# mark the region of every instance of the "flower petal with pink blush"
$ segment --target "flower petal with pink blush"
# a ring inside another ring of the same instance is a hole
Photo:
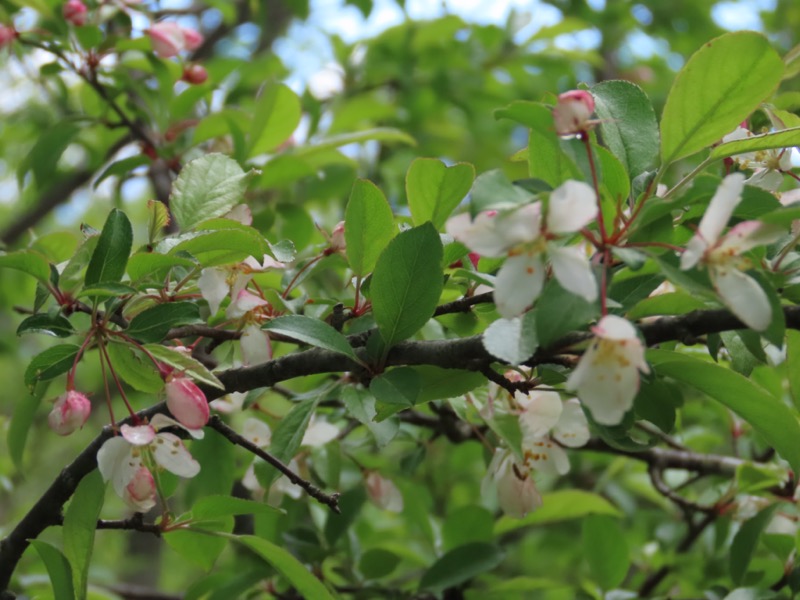
[[[519,416],[520,424],[524,436],[539,437],[546,435],[558,422],[562,411],[562,402],[558,393],[546,391],[534,391],[526,395],[519,391],[515,393],[515,399],[524,408]]]
[[[193,51],[200,47],[204,40],[204,37],[197,31],[190,28],[182,27],[181,30],[184,37],[184,45],[186,50]]]
[[[593,220],[597,214],[596,193],[587,183],[569,180],[551,192],[546,222],[548,230],[554,233],[571,233],[579,231]]]
[[[196,384],[186,377],[177,377],[167,382],[165,386],[166,400],[167,407],[174,417],[185,427],[189,429],[200,429],[205,426],[209,419],[210,411],[205,395]]]
[[[785,228],[780,226],[756,221],[746,221],[738,224],[731,229],[711,252],[712,256],[711,260],[713,264],[713,256],[729,256],[733,254],[740,254],[758,246],[773,243],[785,235]]]
[[[265,447],[269,445],[271,441],[271,431],[267,423],[257,418],[248,418],[243,425],[242,436],[252,443],[259,447]]]
[[[719,185],[706,210],[698,226],[697,235],[701,237],[707,245],[711,246],[715,245],[721,233],[727,224],[734,210],[741,200],[741,194],[743,190],[745,177],[740,173],[734,173],[725,177]]]
[[[590,92],[583,90],[572,90],[559,95],[557,104],[553,110],[554,123],[557,134],[561,136],[576,134],[587,130],[591,124],[589,120],[594,111],[595,103]]]
[[[547,244],[547,252],[552,266],[553,274],[563,288],[581,297],[588,302],[594,302],[598,296],[598,286],[589,261],[581,249],[573,246],[567,247],[559,247],[553,244]]]
[[[141,459],[137,456],[133,456],[131,444],[121,437],[113,437],[105,442],[98,451],[97,458],[98,469],[104,481],[110,481],[115,491],[120,497],[124,496],[126,487],[142,464]]]
[[[153,25],[147,32],[151,40],[154,52],[161,58],[169,58],[175,56],[184,49],[186,42],[184,31],[176,22],[162,21]]]
[[[507,450],[496,450],[482,484],[481,491],[482,495],[488,495],[492,488],[496,489],[498,504],[505,514],[514,518],[522,518],[530,512],[542,505],[542,499],[527,468],[515,465],[513,454]]]
[[[590,440],[590,433],[587,420],[579,401],[576,398],[572,398],[564,403],[561,415],[558,422],[553,429],[551,433],[552,437],[561,444],[565,446],[575,448],[584,446]]]
[[[634,326],[626,319],[613,315],[607,315],[600,320],[596,325],[592,327],[592,331],[595,335],[604,339],[613,340],[638,340],[637,332]]]
[[[145,446],[151,443],[156,438],[156,432],[153,426],[149,425],[132,426],[125,424],[120,427],[120,432],[123,438],[130,444],[136,446]]]
[[[227,280],[227,274],[224,270],[217,268],[204,268],[202,272],[197,284],[203,298],[208,302],[210,311],[212,315],[216,314],[222,302],[227,296],[230,290]]]
[[[527,309],[540,294],[544,284],[545,276],[544,264],[539,253],[525,252],[521,254],[509,257],[502,266],[497,276],[494,294],[494,300],[498,311],[502,317],[509,319],[519,316]]]
[[[240,411],[246,398],[247,393],[233,392],[210,402],[209,405],[212,409],[225,414],[231,414]]]
[[[181,439],[172,434],[164,432],[165,433],[159,433],[153,446],[153,455],[157,463],[164,468],[172,473],[181,477],[190,478],[195,476],[200,470],[200,465],[192,456],[186,448]]]
[[[138,512],[146,512],[156,505],[156,488],[154,479],[151,472],[145,467],[141,466],[134,474],[130,481],[125,488],[122,498],[132,509]]]
[[[368,474],[365,481],[368,494],[370,499],[375,505],[384,510],[398,513],[402,512],[404,504],[402,494],[395,484],[390,480],[373,471]]]
[[[755,280],[737,269],[733,268],[716,268],[709,271],[712,282],[722,301],[737,317],[749,327],[757,331],[763,331],[767,329],[772,320],[772,309],[768,297],[763,289]]]
[[[240,318],[256,308],[270,304],[266,300],[244,289],[240,290],[226,310],[226,318],[233,319]]]
[[[263,331],[258,325],[252,324],[243,328],[240,340],[240,346],[242,353],[242,361],[244,366],[250,366],[265,363],[272,359],[272,349],[270,339],[266,331]]]
[[[83,394],[74,390],[70,390],[58,397],[55,402],[53,408],[48,417],[49,427],[59,435],[66,436],[83,427],[89,417],[91,410],[91,404],[88,398]]]

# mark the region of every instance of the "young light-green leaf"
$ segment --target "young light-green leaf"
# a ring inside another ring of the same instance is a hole
[[[606,499],[599,495],[591,492],[575,489],[550,492],[543,494],[543,503],[541,507],[521,519],[516,519],[509,517],[502,517],[496,524],[494,529],[495,535],[502,535],[520,528],[555,523],[567,520],[582,519],[592,514],[612,516],[619,519],[623,514]]]
[[[764,36],[756,32],[742,31],[726,34],[708,42],[692,56],[679,73],[671,89],[663,112],[661,124],[661,156],[663,164],[668,164],[706,148],[733,130],[772,94],[781,80],[784,70],[783,61]]]
[[[469,163],[459,163],[448,167],[439,159],[419,158],[412,162],[406,177],[406,191],[408,203],[414,225],[420,225],[430,220],[437,229],[441,228],[451,213],[469,192],[475,177],[475,168]]]
[[[117,209],[112,209],[105,223],[87,268],[84,283],[88,287],[101,282],[106,283],[120,281],[125,272],[132,245],[133,235],[131,223],[125,213]]]
[[[54,546],[46,542],[39,540],[31,540],[31,544],[37,552],[44,563],[48,573],[53,590],[53,596],[55,600],[75,600],[75,595],[69,562],[61,551]]]
[[[9,268],[21,271],[31,275],[44,284],[48,284],[50,277],[50,267],[46,258],[37,252],[26,250],[9,253],[0,252],[0,268]]]
[[[220,153],[211,153],[191,161],[184,166],[174,183],[170,201],[170,208],[178,223],[184,231],[191,229],[203,221],[224,215],[240,202],[246,189],[249,173],[244,172],[236,161]]]
[[[800,437],[800,425],[797,418],[786,405],[749,379],[731,370],[716,364],[665,350],[648,350],[647,359],[655,368],[657,373],[678,380],[704,393],[711,398],[726,406],[750,424],[791,466],[796,473],[800,469],[800,447],[797,442]]]
[[[373,306],[373,314],[387,348],[413,335],[432,317],[441,294],[443,283],[442,259],[443,251],[438,233],[430,222],[421,226],[402,232],[389,245],[379,258],[373,274],[370,290]]]
[[[302,111],[299,97],[290,88],[282,84],[271,83],[266,86],[264,91],[257,101],[250,133],[251,137],[248,156],[251,157],[271,151],[288,139],[297,127],[301,117]]]
[[[393,221],[392,211],[382,192],[370,181],[359,179],[354,183],[345,213],[345,236],[347,257],[354,274],[362,277],[373,270],[380,254],[395,235],[396,230]]]
[[[744,581],[748,568],[757,548],[759,539],[764,529],[769,523],[778,505],[774,504],[765,508],[754,517],[744,522],[734,538],[730,548],[729,563],[730,575],[735,584],[739,585]]]
[[[753,136],[744,139],[727,142],[719,145],[712,149],[710,157],[719,159],[737,155],[738,154],[774,149],[786,148],[786,151],[791,153],[791,149],[796,146],[800,146],[800,127],[797,127]]]
[[[646,94],[635,84],[623,80],[603,81],[590,89],[595,101],[595,112],[600,121],[599,127],[605,144],[624,166],[631,179],[653,167],[658,159],[659,143],[659,131],[655,112]]]
[[[65,513],[63,526],[64,544],[64,553],[72,567],[73,580],[77,600],[84,600],[87,594],[88,582],[88,572],[93,549],[96,526],[105,498],[105,484],[99,472],[95,470],[81,480]]]
[[[263,326],[262,329],[278,333],[305,343],[345,355],[356,362],[361,362],[345,336],[331,326],[324,322],[310,317],[299,315],[288,315],[274,319]]]
[[[606,515],[589,515],[582,520],[582,534],[584,555],[588,563],[594,580],[605,590],[610,590],[621,584],[627,573],[630,566],[630,559],[627,539],[618,520]]]
[[[262,538],[249,535],[237,537],[238,542],[249,548],[283,575],[288,580],[301,596],[307,600],[334,600],[327,588],[301,563],[291,554],[284,549]]]

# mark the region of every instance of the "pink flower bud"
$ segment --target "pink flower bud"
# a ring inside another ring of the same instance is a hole
[[[48,418],[49,426],[58,434],[64,436],[71,434],[76,430],[83,427],[88,418],[91,411],[91,403],[85,395],[73,390],[70,390],[56,399],[54,406]]]
[[[570,135],[583,132],[590,128],[589,120],[595,108],[593,97],[587,90],[572,90],[559,95],[557,104],[553,111],[554,123],[558,135]]]
[[[208,78],[207,70],[202,65],[194,64],[186,67],[183,73],[182,80],[193,85],[198,85],[204,83]]]
[[[144,466],[140,466],[134,474],[132,478],[125,488],[123,496],[123,500],[137,512],[145,512],[156,505],[156,488],[154,479],[151,472]]]
[[[204,40],[204,37],[197,31],[193,29],[189,28],[181,28],[185,41],[184,45],[186,50],[193,51],[200,47]]]
[[[391,480],[384,478],[376,472],[370,472],[366,478],[366,487],[370,500],[379,508],[393,512],[402,512],[403,508],[403,498],[399,490]]]
[[[80,0],[68,0],[63,6],[62,13],[65,20],[77,27],[85,25],[88,15],[88,10],[85,4]]]
[[[342,252],[346,250],[345,231],[345,225],[344,221],[340,221],[334,228],[331,233],[330,244],[331,249],[335,252]]]
[[[210,410],[205,396],[198,386],[186,377],[178,377],[169,381],[165,386],[167,407],[175,418],[188,429],[201,429],[208,422]]]
[[[0,48],[10,45],[16,39],[17,35],[16,30],[12,27],[0,24]]]
[[[161,58],[169,58],[177,55],[186,45],[184,30],[177,23],[165,21],[162,21],[153,25],[147,32],[151,39],[154,52]]]

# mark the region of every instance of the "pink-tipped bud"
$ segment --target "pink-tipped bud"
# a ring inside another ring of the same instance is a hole
[[[402,512],[404,503],[403,498],[399,490],[392,481],[383,477],[376,472],[370,472],[367,476],[365,482],[369,498],[379,508],[393,512]]]
[[[202,65],[194,64],[186,67],[183,73],[182,80],[193,85],[198,85],[204,83],[208,78],[207,70]]]
[[[175,418],[188,429],[201,429],[208,422],[210,410],[205,396],[198,386],[186,377],[176,377],[168,382],[165,387],[167,407]]]
[[[587,131],[591,126],[589,120],[595,108],[594,98],[587,90],[572,90],[559,95],[557,104],[553,111],[555,127],[558,135],[572,135]]]
[[[156,488],[154,479],[152,473],[144,466],[140,466],[126,487],[123,496],[124,501],[132,508],[138,512],[145,512],[151,509],[156,503]]]
[[[345,229],[345,225],[344,221],[340,221],[334,228],[331,233],[330,242],[330,247],[333,252],[343,252],[346,250]]]
[[[79,27],[85,25],[88,17],[88,10],[85,4],[80,0],[68,0],[63,6],[62,13],[65,20],[75,26]]]
[[[186,50],[193,51],[200,47],[204,40],[204,37],[197,31],[193,29],[189,28],[181,28],[184,37]]]
[[[53,431],[62,436],[66,436],[83,427],[89,416],[91,411],[91,403],[85,395],[73,390],[70,390],[56,399],[54,406],[48,418],[49,425]]]
[[[147,32],[151,40],[154,52],[161,58],[169,58],[175,56],[186,47],[186,43],[184,31],[177,23],[165,21],[163,21],[153,25]]]
[[[13,43],[17,36],[18,35],[15,28],[0,24],[0,49]]]

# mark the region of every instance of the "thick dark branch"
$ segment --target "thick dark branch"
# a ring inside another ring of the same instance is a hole
[[[315,486],[309,481],[304,479],[293,472],[290,468],[277,458],[251,442],[231,428],[215,415],[209,421],[208,425],[231,442],[244,448],[270,464],[283,474],[294,484],[305,490],[307,494],[321,503],[326,505],[337,514],[341,512],[338,505],[339,493],[327,494]]]
[[[468,312],[474,305],[489,303],[493,302],[493,291],[466,297],[438,306],[434,313],[434,317],[459,312]]]

